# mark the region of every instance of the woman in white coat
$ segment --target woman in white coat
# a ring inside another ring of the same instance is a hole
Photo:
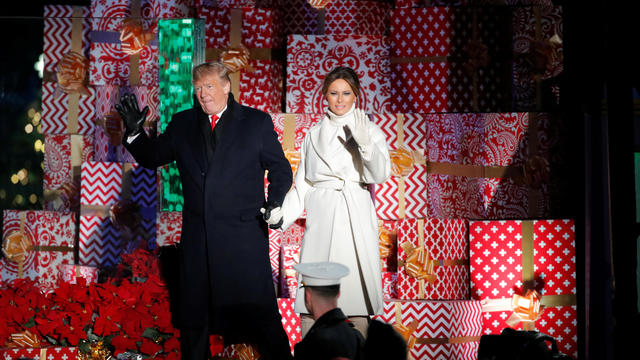
[[[368,184],[385,182],[390,175],[390,158],[384,135],[378,126],[369,120],[363,110],[355,108],[356,99],[360,92],[360,84],[356,73],[351,68],[339,67],[330,72],[325,78],[322,91],[328,103],[328,110],[323,120],[309,130],[303,142],[300,164],[295,177],[295,186],[286,196],[281,209],[275,209],[267,220],[271,224],[277,224],[282,220],[284,230],[290,225],[306,210],[306,226],[301,245],[300,263],[327,261],[340,263],[349,267],[350,274],[341,280],[340,293],[338,305],[365,335],[368,316],[383,313],[382,285],[375,208],[368,188]],[[299,287],[296,296],[295,312],[308,313],[304,303],[304,287]]]

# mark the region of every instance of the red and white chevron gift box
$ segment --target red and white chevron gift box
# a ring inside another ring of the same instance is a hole
[[[426,189],[427,169],[425,163],[426,134],[427,130],[424,115],[418,114],[373,114],[370,119],[379,126],[385,135],[390,152],[392,164],[392,176],[384,184],[375,184],[375,204],[378,218],[388,220],[407,218],[426,218],[427,205],[426,200]]]
[[[398,299],[463,300],[469,298],[469,275],[468,260],[467,221],[459,219],[438,219],[429,218],[425,219],[403,219],[398,226]],[[411,260],[410,254],[422,250],[427,257],[423,260]],[[416,266],[421,269],[416,273],[407,271],[407,266]],[[433,269],[423,264],[433,265]]]
[[[427,175],[428,193],[428,217],[440,218],[508,219],[538,217],[548,215],[548,180],[541,181],[537,186],[530,186],[530,178],[524,177],[523,167],[536,159],[552,163],[551,148],[557,139],[551,135],[551,116],[546,113],[470,113],[466,114],[427,114],[427,158],[429,171]],[[544,166],[537,167],[544,171]]]
[[[0,348],[0,358],[4,360],[34,359],[35,360],[66,360],[78,358],[78,347],[59,347],[49,346],[51,347],[33,348]]]
[[[96,94],[96,115],[95,142],[95,161],[126,162],[132,163],[136,161],[131,154],[125,149],[121,142],[124,130],[123,124],[121,118],[113,106],[119,102],[120,97],[125,94],[135,94],[140,110],[149,105],[149,111],[145,125],[148,130],[150,126],[155,130],[155,123],[159,118],[158,112],[159,108],[159,96],[158,87],[145,86],[125,87],[120,87],[112,85],[95,86]]]
[[[98,281],[98,273],[99,269],[96,267],[87,266],[70,264],[62,264],[60,268],[61,274],[61,280],[67,283],[76,284],[79,278],[83,278],[86,282],[86,284],[94,283]]]
[[[288,35],[287,60],[286,113],[324,113],[328,105],[321,92],[322,83],[327,73],[337,66],[348,66],[354,69],[359,77],[361,88],[361,94],[358,98],[356,105],[368,113],[384,113],[389,112],[391,91],[389,53],[389,42],[387,37],[377,36],[342,35],[324,35],[320,36],[306,35]]]
[[[301,324],[300,315],[294,312],[295,299],[279,298],[277,300],[282,323],[284,329],[287,334],[292,353],[294,348],[294,347],[301,339]]]
[[[56,90],[58,85],[54,82],[47,81],[43,81],[42,90],[42,119],[41,117],[42,130],[44,134],[78,134],[92,137],[94,128],[95,104],[95,90],[91,87],[87,87],[88,95],[68,94],[62,91]]]
[[[45,135],[44,140],[45,145],[43,187],[44,201],[44,209],[54,211],[78,211],[80,202],[80,167],[82,162],[92,160],[93,158],[93,147],[92,138],[79,135],[66,135]]]
[[[280,272],[280,260],[281,236],[282,232],[279,230],[269,229],[269,256],[272,273],[272,279],[277,292],[279,290]]]
[[[477,351],[480,337],[482,333],[481,306],[480,301],[441,301],[419,300],[386,300],[384,304],[384,313],[372,318],[391,324],[404,336],[407,341],[409,352],[409,359],[415,360],[422,359],[448,359],[471,360],[477,359]]]
[[[295,298],[298,285],[298,278],[297,273],[292,266],[300,262],[300,244],[292,243],[288,244],[282,244],[280,254],[280,282],[279,297],[286,298]]]
[[[505,321],[512,313],[511,300],[514,295],[524,295],[526,289],[536,289],[542,296],[541,304],[545,306],[540,316],[535,322],[535,329],[556,338],[560,351],[575,357],[577,353],[577,328],[575,246],[575,225],[573,220],[566,219],[556,220],[528,220],[472,221],[469,226],[471,286],[471,298],[483,301],[483,328],[485,334],[499,334],[503,328],[508,327]],[[529,327],[534,323],[528,322]],[[523,322],[516,326],[521,327]]]
[[[510,96],[505,91],[510,80],[506,75],[507,61],[510,50],[510,40],[505,35],[509,33],[510,10],[505,7],[431,7],[420,8],[397,8],[393,11],[390,23],[392,67],[391,81],[395,85],[391,87],[392,95],[391,111],[409,113],[463,112],[474,111],[505,111],[510,101]]]
[[[98,268],[116,265],[120,262],[120,256],[126,244],[119,229],[111,222],[109,216],[97,215],[81,215],[80,220],[79,243],[79,264]]]
[[[9,250],[11,254],[16,254],[17,246],[9,246],[8,243],[21,244],[19,253],[23,254],[21,260],[17,257],[10,261],[7,252],[0,260],[0,278],[5,282],[20,278],[28,278],[37,281],[39,287],[46,292],[54,290],[60,280],[60,265],[73,262],[74,241],[76,229],[76,224],[73,213],[64,213],[49,211],[37,211],[3,210],[3,251]]]
[[[43,53],[44,71],[54,74],[56,71],[56,67],[63,58],[66,53],[75,50],[88,59],[90,44],[90,36],[91,27],[89,7],[64,5],[45,5],[44,10]],[[77,29],[78,33],[74,33],[74,29]]]
[[[157,217],[156,241],[158,246],[171,246],[176,245],[181,241],[182,223],[182,212],[160,212]]]
[[[199,7],[198,16],[205,19],[206,45],[207,50],[206,57],[208,61],[220,59],[221,54],[231,48],[235,49],[242,45],[248,49],[248,67],[232,74],[232,92],[240,103],[268,112],[278,112],[282,111],[283,81],[282,55],[277,55],[271,50],[282,48],[282,40],[278,12],[272,9],[256,8],[248,8],[236,9],[213,7]]]

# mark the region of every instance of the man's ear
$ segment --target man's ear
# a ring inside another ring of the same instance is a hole
[[[229,81],[223,81],[223,90],[226,96],[227,95],[231,92],[231,82]]]

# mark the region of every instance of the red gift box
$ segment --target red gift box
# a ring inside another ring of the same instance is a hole
[[[284,329],[287,334],[292,353],[294,348],[294,347],[301,339],[301,324],[300,315],[294,312],[295,299],[278,298],[277,300],[282,323]]]
[[[68,94],[58,89],[55,82],[47,81],[43,81],[42,90],[42,119],[41,117],[42,130],[44,134],[77,134],[91,136],[95,126],[93,122],[95,114],[95,90],[91,87],[87,88],[87,95],[82,95],[78,93],[74,93]]]
[[[385,183],[375,185],[375,204],[378,218],[388,220],[407,218],[426,218],[426,188],[427,168],[425,164],[426,128],[426,122],[422,114],[374,114],[371,118],[381,129],[385,135],[390,151],[392,166],[392,175]]]
[[[73,213],[64,213],[49,211],[32,211],[4,210],[3,217],[3,239],[2,248],[4,255],[0,260],[0,278],[4,281],[21,278],[28,278],[37,281],[39,287],[46,292],[54,290],[57,286],[60,279],[60,265],[73,262],[74,241],[76,229],[76,224]]]
[[[506,219],[541,217],[549,214],[549,182],[550,162],[555,161],[550,150],[557,140],[553,135],[551,115],[546,113],[475,113],[471,114],[432,114],[427,116],[427,156],[428,216],[438,218]]]
[[[409,353],[409,359],[450,359],[473,360],[477,359],[477,351],[482,330],[481,311],[481,305],[479,301],[435,301],[413,300],[384,301],[384,313],[373,318],[393,325],[396,330],[404,337],[407,342]]]
[[[180,242],[182,227],[182,212],[160,212],[157,218],[156,241],[158,246],[171,246],[176,245]]]
[[[467,224],[466,220],[452,219],[404,219],[398,226],[398,299],[429,299],[433,300],[462,299],[469,299],[469,286]]]
[[[368,113],[384,113],[389,112],[389,108],[391,91],[389,53],[389,42],[387,37],[375,36],[341,35],[324,35],[320,36],[306,35],[290,35],[288,39],[287,54],[287,74],[286,113],[324,113],[327,108],[326,101],[321,92],[322,85],[325,75],[337,65],[348,66],[354,69],[359,77],[361,88],[361,93],[356,102],[356,106]]]
[[[509,9],[505,7],[426,7],[424,8],[398,8],[393,11],[391,19],[391,57],[392,96],[391,111],[409,113],[463,112],[474,111],[501,111],[509,107],[510,97],[506,92],[510,80],[505,70],[509,67],[510,50],[509,39],[504,35],[509,34]]]
[[[280,297],[285,298],[295,298],[298,286],[298,278],[297,273],[292,266],[300,262],[300,243],[290,243],[281,245],[280,258]]]
[[[281,48],[282,40],[279,28],[278,12],[270,9],[252,8],[235,9],[204,7],[199,7],[198,16],[205,19],[206,33],[206,57],[207,61],[228,59],[231,49],[239,54],[228,61],[235,67],[230,72],[232,92],[238,102],[267,112],[277,112],[281,111],[283,93],[282,62],[283,55],[278,55],[273,49]]]
[[[503,328],[510,326],[532,330],[533,328],[556,338],[560,351],[575,357],[577,353],[577,328],[575,246],[575,225],[573,220],[528,220],[476,221],[470,222],[470,245],[471,297],[483,301],[483,325],[485,334],[499,334]],[[506,322],[515,310],[512,306],[514,295],[526,295],[528,290],[536,290],[542,295],[541,304],[544,308],[538,318],[515,317],[515,322]]]
[[[87,284],[97,282],[98,278],[98,268],[89,266],[78,265],[70,264],[62,264],[60,268],[61,274],[61,280],[67,283],[76,284],[78,278],[84,278]]]
[[[44,173],[43,180],[44,209],[54,211],[78,211],[80,202],[80,172],[81,162],[93,159],[93,144],[91,138],[79,135],[45,135]]]
[[[0,349],[0,358],[7,360],[31,359],[36,360],[66,360],[78,358],[78,347],[60,347],[48,346],[50,347],[34,348],[6,348]]]
[[[382,271],[382,279],[383,285],[382,283],[383,295],[384,299],[398,299],[398,286],[397,288],[398,272],[386,272]]]
[[[278,140],[282,145],[285,155],[291,164],[294,178],[300,161],[300,151],[305,137],[309,129],[321,121],[325,114],[293,114],[275,113],[271,115],[274,124],[274,128],[278,136]]]
[[[159,96],[158,87],[137,86],[135,87],[121,87],[110,85],[96,86],[96,123],[94,144],[95,148],[95,155],[93,160],[98,161],[123,162],[133,163],[135,160],[131,154],[126,150],[122,144],[122,139],[124,131],[123,121],[113,106],[119,102],[121,96],[125,94],[134,94],[139,105],[140,110],[149,105],[149,111],[145,124],[145,128],[149,131],[155,131],[156,127],[156,122],[159,118],[158,112],[159,108]]]

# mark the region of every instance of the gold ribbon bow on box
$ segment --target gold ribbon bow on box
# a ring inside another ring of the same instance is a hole
[[[388,229],[381,224],[380,223],[378,227],[379,239],[379,246],[380,258],[385,259],[390,256],[394,246],[395,241],[397,237],[397,233],[394,231]]]
[[[319,10],[323,9],[332,1],[330,0],[307,0],[308,4],[312,7]]]
[[[28,330],[23,331],[25,332],[10,334],[10,340],[7,344],[7,347],[12,348],[41,348],[41,342],[37,334],[33,334]]]
[[[11,233],[5,238],[2,244],[2,251],[8,260],[18,264],[18,278],[22,278],[23,274],[23,267],[28,255],[29,251],[33,245],[33,242],[26,232],[25,227],[26,213],[22,212],[20,215],[20,221],[19,230]]]
[[[535,40],[531,42],[529,52],[525,54],[525,60],[531,68],[532,72],[532,78],[536,80],[545,79],[545,74],[549,73],[553,73],[555,67],[562,62],[562,55],[559,50],[562,48],[562,41],[559,36],[556,34],[550,38],[545,40]]]
[[[231,47],[224,51],[220,55],[220,62],[224,64],[228,68],[230,72],[234,73],[244,69],[251,72],[256,70],[249,64],[250,56],[250,52],[248,48],[241,43],[238,47]]]
[[[541,294],[535,290],[527,290],[524,296],[514,294],[511,301],[511,308],[513,312],[511,316],[506,321],[509,326],[514,327],[521,322],[533,322],[538,319],[544,308],[541,304]]]
[[[414,333],[418,326],[418,320],[414,319],[408,326],[403,325],[399,319],[396,319],[396,322],[391,326],[406,340],[408,350],[412,349],[416,343],[416,338]]]
[[[237,355],[237,359],[244,360],[256,360],[260,358],[260,355],[256,349],[252,345],[244,343],[239,344],[234,344],[233,347]]]
[[[89,353],[78,352],[78,360],[107,360],[114,359],[111,352],[104,343],[103,341],[96,341],[98,342],[93,342],[89,345],[90,349]]]
[[[90,96],[89,91],[87,87],[88,81],[87,75],[89,66],[89,61],[86,57],[75,51],[71,51],[64,54],[62,58],[58,63],[56,67],[56,79],[59,86],[65,93],[70,94],[76,93],[85,96]]]
[[[405,272],[411,277],[417,280],[425,280],[433,285],[437,279],[437,275],[435,273],[435,269],[440,263],[436,260],[431,259],[429,252],[423,247],[416,248],[410,243],[404,243],[402,247],[407,254],[407,257],[404,263]]]
[[[150,41],[156,36],[153,33],[144,29],[142,22],[140,18],[128,18],[122,22],[122,27],[120,31],[121,50],[129,55],[134,55],[140,53],[145,46],[149,45]]]

